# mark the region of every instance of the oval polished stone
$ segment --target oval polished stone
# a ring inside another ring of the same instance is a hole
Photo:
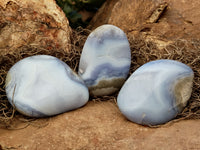
[[[79,69],[79,74],[83,79],[85,83],[89,88],[90,94],[98,96],[109,95],[119,90],[125,81],[129,72],[131,61],[131,54],[128,40],[125,34],[122,30],[115,26],[111,25],[102,25],[93,31],[88,37],[84,45],[81,56],[80,60]]]
[[[165,123],[177,116],[177,114],[181,112],[186,105],[191,95],[193,82],[194,73],[190,67],[180,62],[171,60],[157,60],[145,64],[136,70],[129,78],[125,83],[121,89],[117,98],[117,103],[120,110],[127,118],[133,122],[144,125],[157,125]]]
[[[89,98],[89,94],[88,89],[81,78],[71,70],[69,66],[60,60],[55,57],[46,55],[37,55],[35,56],[28,57],[16,63],[9,71],[6,78],[6,91],[9,102],[15,107],[18,111],[27,116],[36,117],[41,117],[50,116],[58,114],[78,108],[86,104]]]

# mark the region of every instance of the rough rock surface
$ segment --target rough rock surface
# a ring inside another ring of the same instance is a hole
[[[90,23],[93,28],[95,28],[100,25],[107,23],[115,25],[119,27],[127,33],[133,35],[134,37],[141,36],[146,38],[146,40],[150,40],[157,44],[160,47],[166,46],[174,40],[179,39],[200,39],[200,31],[199,27],[200,23],[200,13],[199,9],[200,5],[200,1],[192,0],[178,0],[180,1],[174,0],[113,0],[111,1],[107,1],[105,5],[99,11]],[[101,21],[103,17],[103,21]]]
[[[4,52],[6,53],[14,51],[18,48],[24,45],[29,45],[42,47],[49,50],[54,49],[62,49],[67,52],[69,50],[70,36],[71,30],[67,19],[62,11],[56,4],[55,0],[43,0],[39,1],[35,0],[4,0],[0,2],[0,47],[1,53]]]
[[[157,128],[151,128],[138,125],[128,121],[120,113],[114,101],[110,100],[101,102],[95,101],[90,101],[86,106],[79,109],[50,118],[44,119],[40,119],[30,122],[28,127],[24,128],[22,128],[28,124],[26,123],[18,122],[15,127],[24,129],[16,129],[10,130],[0,129],[0,145],[5,149],[30,150],[28,149],[37,150],[68,150],[72,149],[79,150],[94,150],[92,149],[101,150],[139,150],[143,149],[148,150],[170,150],[174,149],[178,150],[196,150],[200,149],[200,120],[185,120]]]

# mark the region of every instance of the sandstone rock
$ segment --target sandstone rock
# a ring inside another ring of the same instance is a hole
[[[95,16],[92,19],[89,25],[89,29],[90,28],[94,29],[100,26],[101,25],[108,23],[108,20],[111,14],[113,8],[116,2],[118,2],[118,0],[109,0],[105,2],[97,12]]]
[[[199,20],[200,13],[199,9],[200,5],[200,1],[190,0],[179,0],[181,1],[171,0],[123,0],[113,1],[111,2],[107,1],[103,9],[102,7],[91,22],[91,26],[95,27],[107,23],[115,25],[119,27],[127,33],[131,34],[135,37],[140,36],[144,37],[146,40],[150,40],[157,44],[159,47],[166,46],[174,40],[179,39],[200,39],[200,29],[199,31],[200,18]],[[102,20],[102,17],[105,20],[101,22],[97,20]]]
[[[18,48],[24,45],[32,45],[45,48],[50,50],[53,49],[62,49],[67,52],[69,50],[70,36],[71,30],[67,19],[62,11],[56,4],[55,0],[44,0],[40,1],[34,0],[5,0],[0,2],[0,45],[1,53],[6,52],[7,54],[9,48],[9,52]]]
[[[182,149],[192,149],[196,150],[200,149],[200,125],[199,127],[200,120],[185,120],[158,128],[151,128],[138,125],[128,121],[121,115],[116,105],[113,101],[105,101],[101,102],[95,101],[90,101],[86,106],[80,109],[66,113],[50,118],[40,119],[26,123],[20,122],[15,126],[14,130],[0,129],[0,143],[3,149],[12,149],[27,150],[31,149],[44,150],[106,150],[139,150],[143,149],[148,150],[156,150],[163,149],[161,150]]]

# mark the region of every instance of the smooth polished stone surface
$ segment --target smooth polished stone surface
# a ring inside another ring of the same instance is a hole
[[[105,95],[109,95],[119,90],[125,81],[129,72],[131,61],[131,55],[129,43],[127,38],[125,34],[122,30],[115,26],[111,25],[102,25],[93,31],[88,37],[84,45],[80,60],[79,69],[79,74],[83,79],[85,83],[88,87],[91,95],[101,96]]]
[[[194,75],[192,69],[188,66],[180,62],[171,60],[156,60],[158,61],[153,61],[145,64],[136,70],[129,78],[125,83],[121,89],[117,98],[117,103],[120,110],[127,118],[133,122],[144,125],[157,125],[165,123],[177,116],[177,114],[181,112],[186,105],[191,95]]]
[[[20,112],[25,115],[33,117],[41,117],[50,116],[58,114],[78,108],[86,104],[89,98],[89,94],[88,89],[81,78],[71,70],[69,66],[60,60],[55,57],[46,55],[38,55],[34,56],[28,57],[16,63],[9,71],[6,78],[6,91],[9,102]]]

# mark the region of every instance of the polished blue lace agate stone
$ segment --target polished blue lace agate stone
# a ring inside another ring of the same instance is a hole
[[[129,72],[131,61],[131,55],[129,43],[127,38],[125,34],[122,30],[117,27],[113,25],[102,25],[93,31],[88,37],[84,45],[81,56],[80,60],[79,69],[78,73],[83,79],[85,83],[89,89],[91,95],[102,96],[111,94],[119,90],[125,81]]]
[[[130,76],[121,89],[117,98],[117,103],[119,108],[123,115],[124,115],[131,121],[139,124],[146,125],[157,125],[165,123],[173,119],[177,114],[181,112],[186,105],[191,95],[194,75],[192,69],[188,66],[180,62],[172,60],[157,60],[145,64],[139,68]]]
[[[52,56],[44,55],[36,55],[23,59],[12,66],[7,75],[6,80],[6,91],[8,99],[11,104],[15,108],[24,115],[34,117],[43,117],[55,115],[78,108],[86,104],[89,98],[89,94],[88,89],[85,85],[82,79],[69,68],[69,66],[60,60]]]

